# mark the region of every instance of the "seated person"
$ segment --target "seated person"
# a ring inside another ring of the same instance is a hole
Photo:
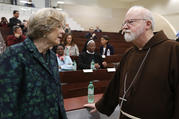
[[[64,54],[70,56],[79,56],[79,50],[76,44],[75,44],[71,34],[67,34],[64,41],[65,49]]]
[[[9,46],[22,42],[26,39],[26,38],[25,34],[24,36],[22,30],[20,26],[14,26],[13,29],[13,35],[12,35],[7,36],[7,38],[6,42],[7,46]]]
[[[95,28],[91,27],[90,26],[89,31],[86,35],[85,38],[95,40],[97,40],[97,37],[95,33],[94,34],[94,29]]]
[[[94,40],[91,40],[87,41],[86,49],[87,49],[86,51],[81,53],[78,60],[78,65],[79,69],[90,69],[91,63],[93,59],[95,63],[95,66],[93,66],[97,69],[103,68],[107,67],[107,63],[105,62],[103,62],[103,60],[101,56],[95,52],[96,45],[95,44]]]
[[[27,20],[23,20],[23,23],[24,27],[22,29],[24,35],[28,34],[27,33],[27,26],[28,28],[27,24],[28,26],[28,21]]]
[[[29,2],[25,3],[24,6],[29,7],[35,7],[34,3],[32,3],[32,0],[29,0]]]
[[[70,32],[71,34],[71,29],[69,25],[70,24],[65,24],[65,28],[64,29],[65,33],[69,34]]]
[[[176,41],[178,41],[179,43],[179,31],[176,35],[177,39],[176,37]]]
[[[65,56],[64,53],[64,48],[65,48],[63,44],[59,44],[57,47],[56,52],[58,65],[59,69],[59,72],[66,71],[72,71],[73,69],[72,61],[70,57],[71,56]]]
[[[8,22],[6,18],[7,17],[1,17],[0,26],[1,27],[8,27]]]
[[[88,39],[85,43],[83,48],[82,51],[82,52],[86,52],[87,48],[87,43],[91,40],[93,39]]]
[[[109,43],[109,37],[107,35],[103,35],[101,38],[101,44],[102,46],[100,48],[100,55],[101,53],[102,57],[109,56],[114,54],[114,52],[113,45],[112,47]]]
[[[102,32],[102,30],[98,27],[100,26],[96,26],[96,28],[94,32]]]

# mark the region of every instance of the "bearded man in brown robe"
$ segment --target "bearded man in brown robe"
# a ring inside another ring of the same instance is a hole
[[[179,119],[179,44],[173,40],[169,40],[165,34],[161,31],[155,33],[153,32],[154,24],[152,14],[149,10],[140,6],[134,6],[129,9],[125,17],[124,22],[122,28],[122,32],[124,33],[124,37],[127,42],[132,42],[134,45],[124,56],[121,61],[120,66],[117,70],[115,74],[103,96],[97,103],[93,104],[87,104],[83,106],[94,108],[91,112],[98,111],[107,115],[110,116],[119,103],[120,109],[120,115],[119,119]]]

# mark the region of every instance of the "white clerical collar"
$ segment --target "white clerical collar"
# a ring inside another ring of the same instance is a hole
[[[90,52],[87,50],[86,52],[89,54],[95,54],[95,52]]]
[[[138,50],[143,50],[143,48],[138,48]]]

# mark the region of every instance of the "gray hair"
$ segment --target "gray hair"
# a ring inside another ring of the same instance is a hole
[[[143,14],[143,18],[147,20],[151,21],[151,29],[154,30],[154,21],[153,16],[151,11],[141,6],[135,6],[131,7],[128,11],[127,14],[132,11],[139,11]]]
[[[51,33],[49,32],[55,28],[59,27],[63,27],[63,26],[65,22],[65,20],[63,14],[59,12],[59,11],[52,8],[44,8],[42,9],[41,9],[32,15],[29,19],[28,27],[28,31],[27,36],[31,39],[33,40],[36,39],[40,38],[49,33]]]
[[[22,28],[20,26],[16,25],[14,26],[13,27],[13,32],[16,32],[18,30],[16,29]]]

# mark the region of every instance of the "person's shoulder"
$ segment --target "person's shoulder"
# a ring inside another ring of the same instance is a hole
[[[100,46],[100,49],[103,49],[103,46]]]
[[[79,53],[82,55],[86,55],[88,53],[84,52]]]
[[[70,59],[72,58],[69,56],[65,56],[65,58]]]
[[[114,47],[110,44],[107,44],[107,47],[112,48]]]
[[[15,36],[13,35],[9,35],[8,34],[7,39],[13,38]]]
[[[78,47],[76,43],[73,44],[75,45],[73,46]]]
[[[70,46],[76,48],[77,46],[78,45],[74,43],[74,44]]]
[[[169,39],[164,42],[162,43],[165,45],[170,47],[171,46],[175,46],[179,47],[179,42],[178,42],[175,40]]]
[[[100,56],[101,58],[101,55],[97,52],[95,52],[94,55],[99,57]]]
[[[23,42],[16,44],[10,46],[6,48],[5,52],[1,55],[2,57],[0,58],[9,58],[23,56],[23,55],[25,52],[25,48]]]
[[[17,18],[17,21],[21,23],[21,20]]]
[[[124,53],[127,54],[135,50],[135,47],[130,47],[126,49]]]
[[[49,50],[49,51],[51,55],[51,57],[56,58],[57,57],[56,53],[52,50]]]
[[[123,58],[124,59],[131,53],[135,51],[135,47],[130,47],[126,49],[123,56],[122,57],[121,62]]]
[[[10,20],[15,19],[13,18],[15,17],[11,17],[11,18],[8,19]]]
[[[21,52],[21,53],[25,52],[25,46],[24,42],[20,42],[20,43],[15,44],[9,47],[9,49],[13,51],[14,53],[18,53]]]
[[[160,51],[164,52],[170,50],[172,51],[170,52],[176,51],[177,54],[179,51],[179,42],[175,41],[177,40],[172,40],[171,39],[167,40],[164,42],[160,44],[159,45],[158,50],[159,48],[163,50]]]
[[[89,32],[88,32],[84,35],[89,36],[92,34]]]
[[[28,37],[24,35],[23,35],[20,37],[24,40]]]
[[[86,56],[88,54],[85,52],[81,52],[79,56]]]

